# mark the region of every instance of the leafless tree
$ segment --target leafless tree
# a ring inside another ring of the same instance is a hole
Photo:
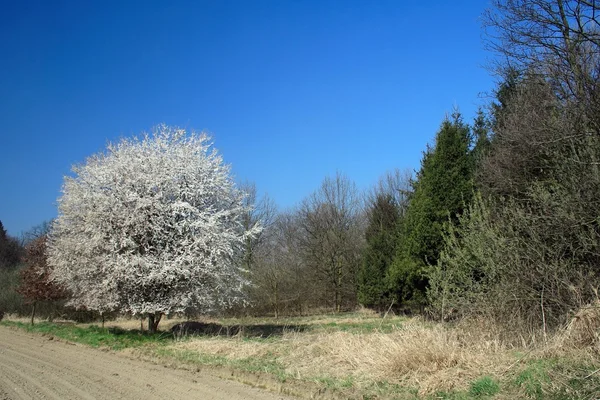
[[[476,302],[514,328],[521,322],[528,328],[550,329],[565,323],[574,310],[592,301],[599,286],[600,227],[596,214],[600,203],[600,99],[598,85],[600,74],[600,31],[598,22],[599,2],[580,0],[493,0],[493,7],[485,16],[490,47],[500,55],[498,62],[499,72],[516,71],[518,77],[504,88],[501,111],[497,113],[491,146],[481,164],[478,186],[484,194],[483,199],[462,221],[459,233],[446,237],[447,248],[438,270],[449,276],[454,275],[461,286],[471,278],[470,284],[463,287],[466,298],[476,297],[473,288],[484,288]]]
[[[585,110],[585,116],[591,122],[589,126],[596,134],[600,133],[600,93],[598,82],[600,75],[600,2],[593,0],[492,0],[492,7],[483,15],[488,47],[500,56],[495,65],[500,73],[510,70],[541,76],[549,82],[561,101],[575,103]]]
[[[253,237],[247,237],[244,249],[244,253],[242,257],[242,263],[244,268],[249,271],[253,269],[256,262],[256,253],[264,243],[268,240],[268,236],[271,231],[270,228],[277,218],[277,207],[274,201],[266,194],[259,198],[257,196],[257,190],[255,183],[246,182],[239,187],[247,194],[244,203],[248,210],[242,217],[242,224],[244,229],[248,229],[259,223],[264,229]]]
[[[52,225],[52,220],[48,220],[41,223],[33,227],[21,235],[21,241],[24,246],[40,237],[45,236],[49,233]]]
[[[388,195],[392,197],[402,216],[407,208],[412,191],[411,182],[413,175],[409,169],[401,170],[397,168],[383,174],[378,180],[376,184],[367,192],[366,197],[365,206],[369,207],[376,202],[377,198],[382,195]]]
[[[323,285],[324,300],[333,306],[336,311],[340,311],[344,305],[354,305],[356,301],[356,276],[364,243],[364,227],[361,201],[354,183],[338,172],[334,178],[326,178],[319,189],[303,201],[298,211],[301,226],[300,243],[306,263],[314,273],[315,283]]]
[[[559,148],[566,144],[564,127],[557,123],[560,104],[547,82],[537,77],[531,77],[522,81],[511,96],[511,100],[499,117],[492,149],[482,160],[478,173],[479,185],[485,195],[512,196],[523,198],[533,181],[546,178],[555,172],[554,166]]]
[[[67,298],[68,294],[62,285],[56,283],[51,280],[51,267],[47,264],[46,247],[46,236],[42,235],[29,242],[25,248],[25,261],[26,267],[21,272],[21,284],[17,291],[32,305],[31,320],[31,325],[33,325],[38,302],[53,302]]]
[[[305,277],[306,271],[302,258],[298,252],[299,224],[295,214],[288,212],[279,214],[273,224],[271,224],[265,240],[255,254],[255,263],[251,272],[251,294],[252,306],[258,311],[265,311],[272,312],[276,319],[283,312],[291,313],[310,306],[309,304],[312,292],[312,287],[306,283],[310,281]]]

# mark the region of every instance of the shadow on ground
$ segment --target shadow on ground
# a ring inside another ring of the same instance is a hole
[[[245,337],[259,337],[264,338],[272,336],[280,336],[287,332],[303,332],[309,329],[308,325],[278,325],[274,324],[252,325],[234,325],[228,326],[215,323],[207,323],[192,321],[175,324],[169,331],[175,336],[199,335],[212,336],[235,336],[239,335]]]

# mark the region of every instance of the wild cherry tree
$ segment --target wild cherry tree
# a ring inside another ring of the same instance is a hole
[[[52,227],[49,239],[49,263],[54,267],[55,279],[66,286],[73,295],[72,304],[101,312],[112,310],[148,316],[149,331],[156,331],[160,318],[164,314],[194,310],[207,311],[233,304],[242,298],[242,289],[246,282],[236,261],[247,238],[259,233],[259,226],[243,227],[241,220],[248,210],[244,203],[245,193],[237,188],[232,178],[230,170],[205,135],[166,126],[158,126],[151,135],[122,140],[116,144],[109,144],[106,152],[91,156],[84,164],[73,167],[74,176],[66,176],[59,201],[59,215]]]

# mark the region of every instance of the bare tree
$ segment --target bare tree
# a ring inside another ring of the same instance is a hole
[[[484,14],[484,26],[486,30],[488,47],[501,56],[496,65],[501,73],[509,70],[541,76],[549,82],[559,98],[564,102],[575,102],[587,111],[586,115],[596,133],[600,133],[600,92],[598,86],[600,75],[600,3],[593,0],[493,0],[493,6]]]
[[[378,181],[367,194],[365,204],[367,209],[378,201],[376,199],[382,195],[387,196],[391,196],[400,211],[401,216],[403,215],[407,207],[412,191],[411,183],[413,175],[409,169],[401,170],[397,168],[391,171],[388,171],[380,177]]]
[[[291,213],[281,213],[269,227],[264,241],[255,254],[255,263],[250,275],[253,284],[251,294],[254,308],[260,310],[268,309],[277,319],[282,312],[305,305],[311,294],[311,288],[306,285],[307,280],[304,275],[305,271],[304,265],[298,251],[298,221],[295,215]]]
[[[53,220],[48,220],[41,223],[33,227],[21,235],[21,240],[24,245],[26,245],[30,242],[34,241],[40,237],[45,236],[50,232]]]
[[[251,271],[254,267],[256,262],[256,253],[264,243],[268,240],[267,236],[271,232],[269,228],[273,225],[277,217],[277,207],[273,199],[271,199],[267,193],[260,198],[257,197],[257,189],[254,183],[247,182],[239,186],[241,190],[247,194],[244,201],[247,210],[242,217],[242,226],[247,230],[259,225],[264,229],[254,236],[248,236],[245,240],[242,259],[242,265],[247,271]]]
[[[46,236],[42,235],[31,241],[25,246],[25,261],[26,267],[21,272],[21,284],[17,291],[24,296],[28,303],[32,304],[31,321],[31,325],[33,325],[38,302],[53,302],[67,298],[68,294],[63,286],[51,280],[52,268],[47,264],[46,247]]]
[[[499,117],[492,149],[481,161],[478,177],[481,189],[485,195],[514,196],[523,199],[532,181],[549,178],[556,171],[555,165],[559,147],[565,147],[566,141],[562,139],[567,131],[554,116],[559,113],[560,104],[552,90],[546,82],[538,77],[525,78],[515,90]],[[571,136],[578,135],[571,130]]]
[[[324,299],[328,299],[336,311],[341,311],[343,305],[354,305],[356,301],[356,276],[364,243],[364,228],[362,206],[355,184],[338,172],[334,178],[326,178],[319,189],[303,201],[298,212],[302,229],[300,237],[300,243],[306,262],[313,272],[317,282],[323,285]]]
[[[430,281],[430,299],[440,312],[489,312],[514,330],[521,322],[523,327],[545,330],[561,326],[572,316],[572,312],[594,300],[599,286],[600,225],[597,218],[600,201],[600,99],[598,85],[600,74],[600,31],[597,17],[600,3],[582,0],[493,0],[494,7],[485,16],[490,47],[500,55],[497,67],[509,79],[500,87],[490,150],[482,160],[478,185],[484,196],[475,203],[456,226],[450,228],[445,242],[446,248]]]

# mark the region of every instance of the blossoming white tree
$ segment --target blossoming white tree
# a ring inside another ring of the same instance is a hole
[[[99,311],[117,310],[138,315],[148,315],[149,330],[155,331],[161,315],[193,309],[204,311],[231,304],[240,299],[245,281],[235,261],[246,238],[259,232],[259,226],[244,228],[240,218],[248,211],[243,201],[245,194],[236,188],[229,169],[204,134],[188,133],[182,129],[160,126],[150,135],[146,134],[142,138],[124,139],[117,144],[109,144],[107,151],[90,157],[85,164],[73,167],[74,176],[66,177],[59,200],[59,214],[49,235],[48,261],[54,268],[54,278],[70,290],[73,305]]]

